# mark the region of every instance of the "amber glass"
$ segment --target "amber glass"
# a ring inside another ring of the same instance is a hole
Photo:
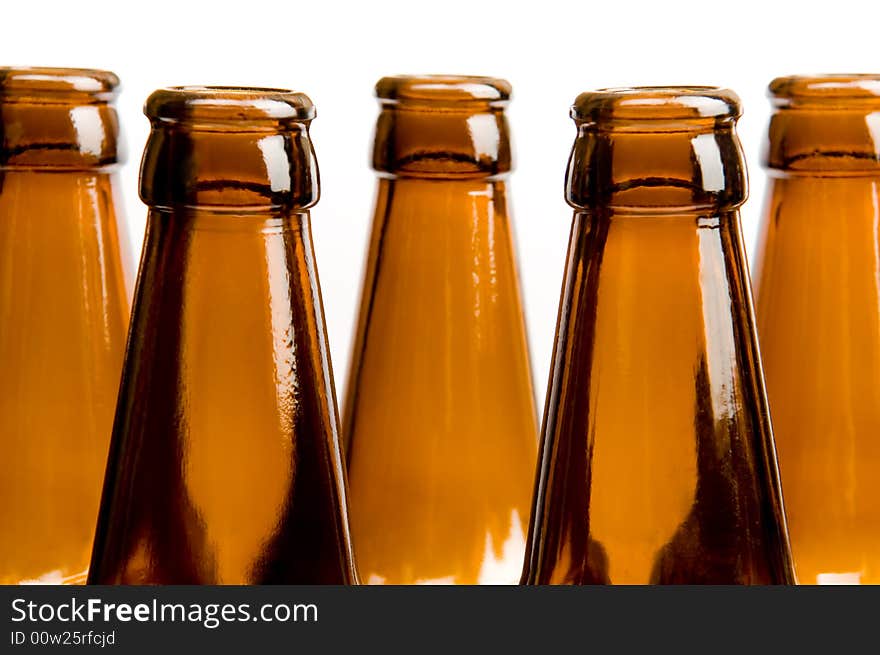
[[[308,213],[318,196],[317,167],[307,129],[315,111],[306,95],[281,90],[189,87],[158,90],[147,100],[145,112],[153,124],[141,166],[141,197],[150,210],[90,576],[90,583],[169,584],[349,583],[355,580],[351,558],[334,392]]]
[[[765,155],[769,175],[767,197],[755,269],[756,305],[768,390],[776,433],[795,564],[799,583],[880,583],[880,231],[880,76],[780,77],[769,86],[774,108]]]
[[[505,109],[511,90],[507,82],[484,77],[384,77],[375,88],[381,104],[372,163],[380,178],[345,410],[346,451],[351,494],[352,529],[362,583],[517,583],[521,567],[537,438],[535,409],[506,188],[511,159]]]
[[[730,91],[708,87],[609,89],[580,95],[571,111],[578,130],[568,169],[566,197],[574,212],[543,426],[543,437],[524,579],[529,584],[672,584],[786,584],[793,581],[773,444],[759,360],[738,209],[746,197],[746,174],[734,123],[740,114],[739,99]]]
[[[115,75],[105,71],[39,68],[0,68],[0,585],[26,582],[83,583],[86,579],[122,361],[128,317],[130,285],[128,246],[117,209],[118,119],[112,104],[119,84]]]

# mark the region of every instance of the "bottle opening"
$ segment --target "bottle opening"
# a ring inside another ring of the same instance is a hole
[[[375,88],[376,95],[384,104],[407,103],[454,107],[471,104],[487,104],[506,103],[511,97],[511,84],[505,80],[491,77],[462,75],[400,75],[381,78]]]
[[[93,104],[97,102],[109,102],[113,100],[118,90],[119,80],[115,74],[108,71],[88,69],[37,67],[0,67],[0,99],[4,103],[75,104]]]
[[[609,89],[581,93],[570,111],[579,129],[570,157],[565,198],[574,208],[587,209],[606,207],[624,211],[659,213],[680,213],[684,211],[716,212],[732,209],[742,204],[748,194],[741,146],[735,132],[736,119],[741,115],[740,100],[733,91],[709,86],[665,86]]]
[[[734,120],[742,114],[740,98],[732,90],[709,86],[649,86],[645,87],[609,88],[580,94],[571,109],[571,116],[577,123],[643,123],[645,129],[659,129],[652,122],[730,119]]]
[[[5,68],[0,68],[0,161],[0,168],[25,170],[82,170],[109,167],[122,161],[119,151],[119,121],[113,104],[119,85],[119,78],[110,71],[66,68]]]
[[[813,76],[787,76],[774,79],[769,86],[768,93],[774,105],[781,108],[817,105],[825,109],[839,108],[844,109],[867,105],[874,105],[880,108],[880,74],[826,74]]]
[[[192,207],[246,209],[256,211],[305,209],[317,202],[319,190],[317,162],[308,131],[309,123],[315,116],[315,107],[306,94],[286,89],[228,86],[181,86],[159,89],[148,97],[144,111],[151,121],[152,129],[142,160],[140,190],[141,199],[152,207]]]
[[[768,89],[773,111],[764,147],[763,162],[768,169],[786,174],[800,174],[824,176],[876,176],[880,168],[880,74],[831,74],[810,76],[801,75],[781,77],[772,81]]]
[[[376,94],[380,101],[381,109],[376,128],[372,161],[374,170],[387,175],[443,178],[500,175],[511,170],[511,150],[507,123],[504,110],[511,95],[511,85],[503,79],[478,76],[433,75],[383,77],[375,86]]]
[[[210,125],[235,125],[246,127],[248,123],[258,126],[278,126],[290,123],[310,121],[315,118],[316,112],[313,103],[306,94],[287,89],[226,86],[177,86],[160,89],[151,94],[145,105],[144,113],[154,122],[183,122]]]

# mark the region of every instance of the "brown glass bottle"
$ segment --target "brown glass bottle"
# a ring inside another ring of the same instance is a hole
[[[740,114],[739,99],[730,91],[708,87],[663,87],[597,91],[580,95],[571,111],[578,130],[568,169],[566,199],[575,208],[543,426],[543,438],[524,578],[529,584],[654,583],[772,584],[793,582],[773,444],[760,367],[738,209],[746,198],[746,174],[734,123]]]
[[[315,110],[306,95],[282,90],[186,87],[160,90],[151,95],[144,110],[153,125],[141,167],[141,197],[150,210],[89,582],[93,583],[170,584],[350,583],[355,579],[351,559],[334,391],[310,228],[309,208],[318,200],[317,167],[307,129]]]
[[[0,68],[0,527],[0,585],[25,582],[84,583],[87,572],[122,361],[128,317],[130,285],[128,245],[118,213],[118,118],[112,104],[118,88],[118,77],[106,71],[42,68]]]
[[[765,155],[769,175],[767,197],[755,270],[757,317],[791,535],[794,562],[800,583],[880,583],[880,272],[880,75],[840,76],[778,78],[769,86],[774,108]]]
[[[511,90],[507,82],[487,77],[384,77],[375,87],[382,109],[378,119],[372,163],[380,179],[345,410],[345,434],[354,542],[363,583],[517,583],[522,560],[530,490],[537,445],[536,418],[505,183],[512,164],[505,109]]]

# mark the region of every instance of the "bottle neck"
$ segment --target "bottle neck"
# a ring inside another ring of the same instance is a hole
[[[373,168],[382,175],[402,177],[406,176],[441,179],[498,176],[508,173],[511,169],[511,151],[508,125],[502,107],[486,103],[455,109],[415,107],[402,103],[384,106],[377,122],[372,160]]]
[[[778,108],[772,115],[764,145],[763,164],[776,176],[798,175],[815,176],[880,176],[880,104],[876,107],[847,107],[799,106]]]
[[[148,215],[144,253],[135,294],[135,304],[148,300],[155,305],[155,319],[177,323],[183,317],[208,310],[199,308],[199,298],[213,296],[218,321],[222,315],[230,330],[254,330],[249,338],[262,339],[251,319],[234,311],[235,297],[258,311],[282,312],[279,316],[288,315],[293,304],[306,313],[303,296],[289,293],[290,280],[296,278],[309,287],[317,284],[313,255],[309,213],[249,212],[200,208],[152,208]],[[193,323],[191,334],[217,330],[211,323]],[[241,285],[241,291],[231,290]]]
[[[790,176],[855,177],[880,175],[880,79],[875,75],[830,75],[817,77],[797,76],[778,78],[771,83],[769,89],[773,111],[764,145],[763,162],[773,176]]]
[[[459,225],[466,229],[485,227],[483,218],[498,214],[507,216],[507,190],[506,177],[472,177],[453,179],[441,179],[405,176],[384,176],[379,174],[376,208],[377,219],[384,217],[407,221],[412,225],[423,225],[427,228],[432,224],[439,224],[447,227]],[[418,238],[418,232],[414,232],[413,237]]]
[[[311,276],[314,272],[313,262],[303,268],[305,253],[311,262],[312,248],[309,212],[242,212],[238,208],[151,208],[148,217],[144,257],[150,260],[148,270],[160,274],[162,288],[195,289],[216,284],[224,285],[236,280],[244,283],[265,285],[275,275],[301,268],[300,272]],[[301,249],[291,249],[292,244],[303,244],[308,253]],[[178,312],[174,302],[165,309]],[[155,285],[158,281],[154,280],[147,285]]]
[[[220,132],[214,130],[176,127],[172,128],[154,126],[146,148],[141,168],[140,196],[144,202],[155,207],[203,207],[207,210],[276,211],[305,209],[316,203],[318,198],[318,170],[312,146],[306,127],[279,132],[266,131]]]
[[[120,81],[115,75],[106,71],[77,69],[33,68],[0,68],[0,169],[70,170],[97,169],[116,165],[121,162],[118,115],[112,104]]]
[[[596,124],[581,124],[570,158],[567,176],[566,199],[576,209],[592,210],[602,208],[613,211],[652,214],[720,213],[736,208],[746,200],[747,186],[742,151],[731,121],[692,121],[663,129],[639,129],[638,125],[605,128]]]
[[[318,169],[308,127],[315,114],[310,100],[303,94],[280,89],[259,89],[228,87],[173,87],[155,91],[147,100],[144,113],[151,119],[152,128],[141,165],[140,197],[150,207],[204,207],[224,210],[238,208],[243,212],[304,210],[316,204],[319,194]]]
[[[725,208],[701,207],[683,207],[679,208],[669,207],[652,208],[601,206],[588,209],[575,208],[573,214],[575,218],[580,216],[591,217],[597,217],[604,220],[632,220],[635,226],[640,221],[646,226],[667,221],[671,224],[675,222],[693,223],[695,225],[702,225],[730,219],[740,219],[740,207]]]
[[[736,120],[742,113],[737,95],[728,89],[695,86],[690,87],[638,87],[587,92],[578,96],[570,112],[579,130],[571,154],[566,182],[566,199],[575,209],[592,210],[599,208],[651,214],[674,214],[692,212],[711,214],[727,211],[741,205],[748,195],[743,153],[735,129]]]
[[[0,169],[65,170],[87,170],[113,167],[121,162],[118,118],[115,108],[106,103],[86,104],[50,104],[3,101],[0,105]]]
[[[647,214],[642,212],[623,211],[604,208],[596,211],[574,211],[572,238],[589,245],[597,262],[603,261],[605,250],[613,250],[624,264],[630,257],[634,261],[657,259],[675,261],[675,267],[668,267],[669,274],[701,280],[700,286],[707,290],[724,281],[724,275],[719,275],[718,262],[725,260],[735,264],[736,270],[747,270],[739,209],[712,212],[688,211]],[[633,266],[647,271],[653,265],[646,263]]]
[[[219,234],[242,235],[279,233],[292,230],[310,232],[310,210],[294,211],[272,210],[250,210],[237,207],[200,207],[181,206],[177,207],[151,207],[147,218],[150,225],[173,225],[174,230],[180,232],[209,232]]]

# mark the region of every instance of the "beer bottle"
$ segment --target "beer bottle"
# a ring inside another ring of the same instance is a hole
[[[318,200],[318,172],[308,129],[315,108],[304,94],[272,89],[180,87],[155,91],[144,106],[153,127],[142,159],[140,195],[150,209],[90,575],[89,583],[172,584],[348,583],[353,581],[337,414],[318,279],[311,238],[309,208]]]
[[[524,578],[529,584],[738,584],[791,583],[792,577],[788,543],[756,340],[738,208],[746,199],[746,175],[735,123],[741,112],[738,98],[732,91],[707,87],[661,87],[605,90],[580,94],[571,111],[578,129],[567,173],[566,198],[574,212],[543,426],[542,443]]]
[[[130,266],[127,240],[118,208],[119,125],[113,103],[118,87],[118,77],[107,71],[43,68],[0,68],[0,526],[0,584],[31,583],[85,583],[122,362],[129,308]]]
[[[537,446],[537,430],[530,370],[507,199],[506,179],[512,165],[505,109],[511,91],[507,81],[476,77],[385,77],[375,86],[380,105],[372,163],[380,178],[345,409],[344,433],[351,494],[352,530],[362,582],[398,584],[425,583],[516,583],[521,569],[530,491]]]
[[[774,106],[764,160],[770,174],[755,272],[757,317],[790,527],[794,561],[799,583],[880,583],[880,281],[880,232],[880,75],[785,77],[772,81],[769,91]]]

